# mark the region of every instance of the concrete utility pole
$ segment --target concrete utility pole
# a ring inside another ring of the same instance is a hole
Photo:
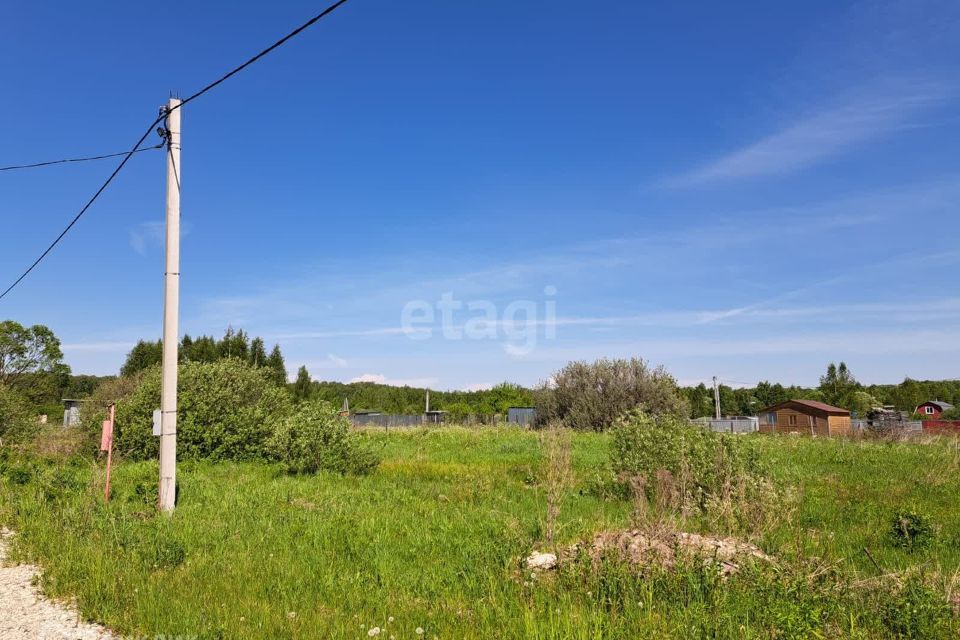
[[[164,310],[163,335],[161,410],[159,509],[165,512],[173,512],[176,496],[176,439],[177,417],[178,344],[179,288],[180,266],[180,183],[182,175],[180,161],[181,120],[180,99],[172,98],[168,101],[166,122],[168,151],[167,158],[166,214],[166,260],[164,284]]]
[[[717,383],[717,377],[713,376],[712,380],[713,384],[715,407],[715,418],[720,420],[721,416],[721,409],[719,391]]]

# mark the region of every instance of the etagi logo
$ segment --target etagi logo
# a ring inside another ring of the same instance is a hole
[[[556,338],[556,287],[551,285],[543,288],[545,299],[540,301],[520,299],[509,302],[501,309],[492,301],[483,299],[466,301],[457,299],[452,292],[444,292],[438,301],[412,300],[404,306],[401,313],[401,328],[408,337],[415,340],[427,340],[438,334],[447,340],[496,340],[505,342],[504,348],[510,355],[524,355],[534,350],[539,339],[551,340]]]

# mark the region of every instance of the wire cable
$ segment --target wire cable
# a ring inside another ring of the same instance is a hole
[[[121,152],[101,155],[42,162],[30,164],[15,165],[0,167],[0,172],[49,166],[53,165],[69,163],[74,163],[106,159],[123,156],[130,152]],[[139,153],[145,151],[154,150],[162,148],[165,144],[161,143],[153,146],[136,149],[133,153]]]
[[[318,14],[243,63],[180,102],[176,107],[163,109],[161,115],[154,120],[130,151],[123,154],[123,158],[107,179],[65,228],[37,259],[0,295],[0,301],[7,295],[45,258],[87,211],[90,207],[105,190],[134,154],[140,150],[140,146],[158,124],[162,122],[172,109],[177,109],[203,95],[284,44],[343,5],[348,0],[338,0]],[[178,187],[179,189],[179,176],[177,176]]]
[[[103,192],[138,149],[143,142],[153,131],[160,118],[157,118],[147,129],[130,151],[126,152],[125,156],[107,179],[58,236],[34,262],[0,295],[1,300],[22,281],[53,249],[79,220]]]
[[[181,101],[179,108],[201,96],[267,55],[301,33],[334,11],[347,2],[347,0],[338,0],[318,14],[295,29],[265,49],[261,51],[242,64],[236,67],[218,79]]]

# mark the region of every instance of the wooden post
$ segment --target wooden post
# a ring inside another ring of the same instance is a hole
[[[115,415],[115,404],[109,405],[109,418],[104,422],[102,435],[101,450],[106,446],[107,456],[106,479],[104,491],[104,498],[105,502],[109,502],[111,490],[112,453],[112,449]]]

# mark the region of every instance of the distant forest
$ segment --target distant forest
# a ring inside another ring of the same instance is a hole
[[[923,381],[906,378],[902,383],[865,385],[859,383],[845,363],[829,364],[817,387],[785,386],[777,382],[761,381],[756,386],[735,388],[724,383],[719,386],[721,413],[725,415],[755,415],[763,408],[791,398],[817,400],[845,408],[862,415],[874,407],[889,405],[901,411],[913,411],[920,402],[936,399],[960,406],[960,380]],[[321,399],[340,406],[347,400],[351,411],[372,411],[395,414],[416,414],[425,411],[427,388],[401,387],[368,382],[349,383],[312,380],[306,369],[301,367],[296,380],[288,385],[296,400]],[[262,339],[228,328],[222,339],[184,336],[180,346],[180,360],[210,361],[228,357],[240,358],[255,367],[261,367],[277,385],[287,384],[283,355],[277,345],[268,354]],[[505,382],[490,389],[474,391],[430,391],[430,408],[460,415],[483,415],[504,414],[510,406],[536,406],[536,390]],[[159,363],[162,349],[160,342],[141,341],[132,350],[121,370],[121,375],[128,375]],[[689,405],[691,417],[712,416],[714,412],[713,389],[702,383],[698,385],[679,388]],[[71,376],[60,383],[61,390],[72,395],[87,395],[104,379],[93,376]]]

